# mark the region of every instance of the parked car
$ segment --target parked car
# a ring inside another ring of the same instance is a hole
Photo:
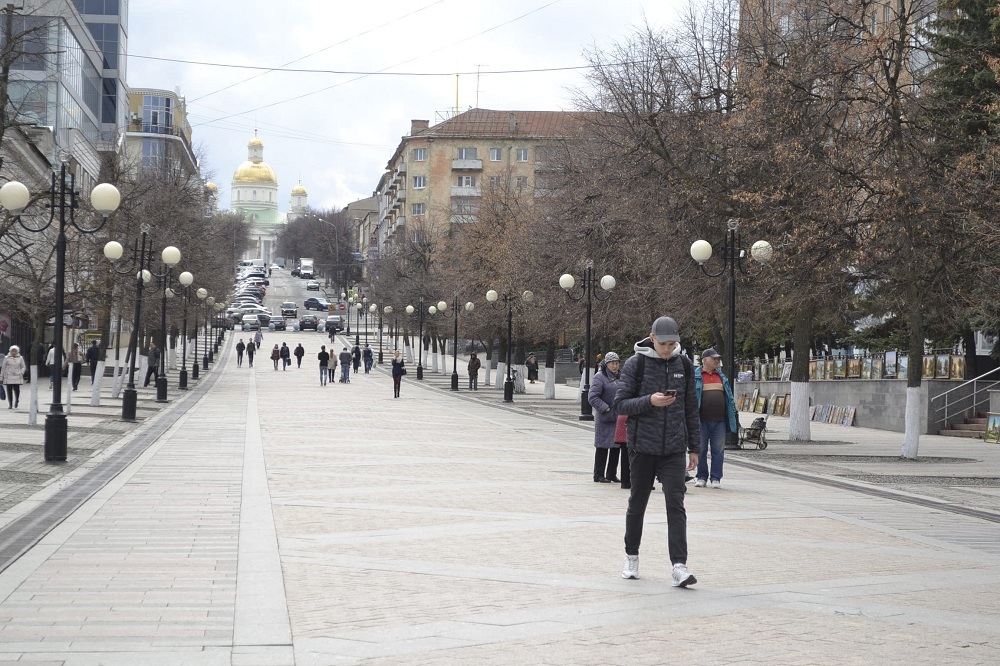
[[[272,319],[270,323],[273,324],[275,331],[286,331],[286,320],[282,317],[278,317],[273,319]]]
[[[310,280],[306,282],[306,290],[314,290],[318,291],[320,288],[319,282],[315,280]]]
[[[263,329],[268,327],[272,320],[272,317],[270,313],[257,313],[256,315],[260,323],[260,327]]]
[[[293,268],[291,271],[291,276],[294,277],[299,277],[300,275],[300,269],[298,268]]]
[[[311,297],[304,300],[303,307],[308,310],[313,309],[323,311],[328,311],[330,304],[325,298]]]
[[[344,328],[344,321],[342,316],[338,315],[329,315],[325,321],[324,330],[327,332],[341,332]]]
[[[296,302],[282,302],[280,310],[282,317],[297,318],[298,314]]]
[[[242,329],[245,331],[249,331],[260,330],[261,325],[257,315],[249,314],[242,315]]]
[[[299,320],[299,330],[305,330],[309,329],[318,330],[319,320],[318,315],[306,313],[301,316]]]

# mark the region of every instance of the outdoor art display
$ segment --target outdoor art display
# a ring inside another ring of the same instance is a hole
[[[1000,413],[990,413],[988,417],[986,429],[984,436],[984,441],[992,443],[1000,443]]]

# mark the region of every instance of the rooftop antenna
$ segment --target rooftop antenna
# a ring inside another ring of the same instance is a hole
[[[475,96],[475,104],[476,108],[479,108],[480,79],[481,65],[477,65],[476,93]]]
[[[459,115],[459,79],[460,75],[456,72],[456,79],[455,102],[455,116]]]

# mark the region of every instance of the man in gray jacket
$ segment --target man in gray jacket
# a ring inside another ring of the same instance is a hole
[[[700,442],[700,423],[693,364],[680,351],[680,338],[677,324],[672,318],[664,316],[655,320],[649,337],[634,344],[635,355],[628,359],[623,367],[614,406],[617,413],[627,415],[627,434],[632,483],[626,518],[625,545],[626,556],[622,576],[627,579],[638,579],[638,556],[645,512],[654,478],[659,477],[666,500],[669,556],[673,565],[672,582],[673,586],[686,587],[697,582],[695,577],[687,568],[686,514],[684,505],[685,473],[697,467]]]

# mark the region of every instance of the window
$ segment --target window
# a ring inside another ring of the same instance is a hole
[[[451,203],[451,208],[453,213],[459,215],[476,215],[479,211],[479,201],[474,198],[455,197]]]
[[[494,162],[498,162],[502,160],[502,148],[489,148],[489,157],[490,161]]]
[[[457,179],[457,187],[475,187],[476,183],[476,179],[475,176],[467,175],[460,175]]]
[[[471,160],[477,159],[477,149],[474,147],[467,147],[463,148],[458,148],[458,159]]]
[[[524,189],[528,187],[528,178],[525,176],[517,176],[515,182],[516,187],[519,189]]]
[[[495,176],[489,176],[489,183],[490,187],[499,187],[502,182],[502,177],[493,175]]]
[[[416,148],[412,150],[412,160],[416,162],[426,161],[427,158],[426,153],[426,148]]]
[[[516,162],[528,162],[528,149],[522,148],[518,148],[516,151]]]
[[[411,206],[411,214],[415,216],[424,215],[426,214],[426,203],[412,203]]]
[[[427,186],[427,176],[413,176],[413,189],[425,189]]]

